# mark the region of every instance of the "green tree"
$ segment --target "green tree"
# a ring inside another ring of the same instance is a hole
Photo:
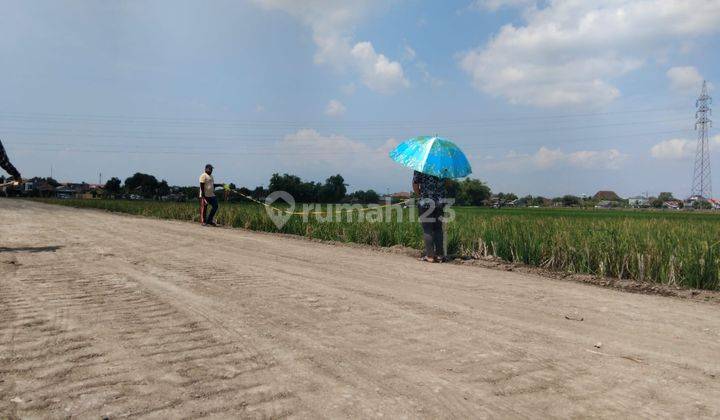
[[[530,205],[535,206],[545,206],[547,201],[548,203],[550,200],[542,196],[536,196],[534,197],[533,197]]]
[[[581,198],[573,195],[564,195],[561,200],[563,205],[563,206],[570,207],[577,206],[581,205],[582,201]]]
[[[165,180],[162,180],[158,185],[157,191],[157,195],[160,196],[165,196],[169,194],[170,194],[170,188],[168,184]]]
[[[657,200],[659,200],[663,202],[676,200],[671,192],[661,192],[658,197]]]
[[[489,187],[481,181],[477,179],[471,179],[467,178],[458,184],[460,184],[460,190],[457,199],[458,204],[463,205],[479,206],[483,204],[484,201],[488,200],[491,196],[491,191]]]
[[[347,190],[344,182],[344,178],[339,174],[326,178],[325,184],[320,188],[320,201],[328,203],[338,203],[344,198]]]
[[[116,177],[111,177],[106,183],[104,187],[106,194],[113,196],[117,195],[121,193],[121,181],[120,179]]]
[[[650,205],[655,208],[662,208],[665,202],[670,201],[676,200],[671,192],[661,192],[658,196],[658,197],[653,199],[650,201]]]
[[[693,208],[696,209],[701,209],[703,210],[712,209],[712,204],[709,202],[705,200],[697,200],[693,202]]]
[[[296,175],[274,173],[271,177],[268,189],[269,192],[284,191],[292,195],[296,202],[306,203],[313,202],[333,202],[340,203],[345,196],[347,189],[342,176],[338,174],[327,178],[325,184],[321,184],[313,181],[306,182]]]
[[[380,202],[380,197],[378,193],[371,189],[366,191],[360,190],[354,192],[348,195],[347,196],[345,201],[354,202],[365,204],[372,204]]]
[[[456,180],[452,179],[446,179],[446,194],[448,198],[453,198],[457,199],[460,192],[461,187],[460,183]]]
[[[513,193],[505,193],[501,192],[497,194],[497,198],[502,201],[507,202],[513,201],[517,199],[518,197]]]
[[[131,177],[127,178],[125,181],[125,189],[130,194],[137,194],[147,198],[152,197],[157,194],[158,188],[160,184],[154,176],[148,174],[136,173]]]
[[[306,199],[310,189],[307,185],[303,185],[302,181],[298,176],[292,175],[286,173],[282,175],[275,173],[271,176],[268,189],[270,193],[277,191],[284,191],[293,196],[296,201],[301,202],[307,202]]]
[[[252,192],[251,196],[257,200],[260,200],[265,198],[269,194],[269,190],[261,186],[257,186]]]
[[[199,196],[199,187],[195,186],[186,186],[184,187],[179,187],[178,189],[180,194],[182,194],[186,199],[191,200],[197,200]]]

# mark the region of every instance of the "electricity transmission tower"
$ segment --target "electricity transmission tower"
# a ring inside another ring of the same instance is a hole
[[[698,199],[707,199],[712,198],[711,171],[709,145],[709,129],[712,124],[710,117],[712,99],[708,93],[706,80],[704,80],[701,93],[696,102],[696,121],[695,128],[698,133],[698,138],[695,161],[691,197]]]

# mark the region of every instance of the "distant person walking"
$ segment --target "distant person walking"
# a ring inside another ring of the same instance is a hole
[[[418,202],[419,216],[423,231],[423,237],[425,248],[425,254],[420,260],[431,262],[441,262],[445,260],[444,249],[444,234],[442,217],[444,213],[444,201],[446,194],[446,180],[442,178],[417,171],[415,171],[413,177],[413,190],[418,198]]]
[[[218,208],[218,201],[214,191],[216,186],[222,186],[222,184],[215,184],[214,179],[212,175],[213,167],[211,164],[207,164],[204,171],[199,178],[200,186],[201,216],[201,221],[203,226],[217,226],[213,220]],[[206,211],[208,205],[212,206],[210,211],[208,214]]]
[[[21,174],[19,172],[10,162],[1,141],[0,142],[0,167],[7,172],[13,177],[13,181],[20,183],[22,180]]]

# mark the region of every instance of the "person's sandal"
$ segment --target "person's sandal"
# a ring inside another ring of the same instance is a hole
[[[418,260],[422,262],[438,263],[437,262],[439,261],[436,259],[431,259],[430,257],[424,256],[418,259]]]

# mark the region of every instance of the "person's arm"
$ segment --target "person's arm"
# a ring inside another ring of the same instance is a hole
[[[206,179],[203,173],[200,178],[200,196],[201,200],[206,200],[204,187],[204,182]]]
[[[412,184],[413,192],[414,192],[416,196],[420,196],[420,175],[421,175],[418,171],[414,171],[412,180]]]
[[[4,148],[1,141],[0,144],[0,167],[6,171],[12,176],[14,181],[20,183],[22,182],[22,178],[19,172],[10,162],[8,158]]]

